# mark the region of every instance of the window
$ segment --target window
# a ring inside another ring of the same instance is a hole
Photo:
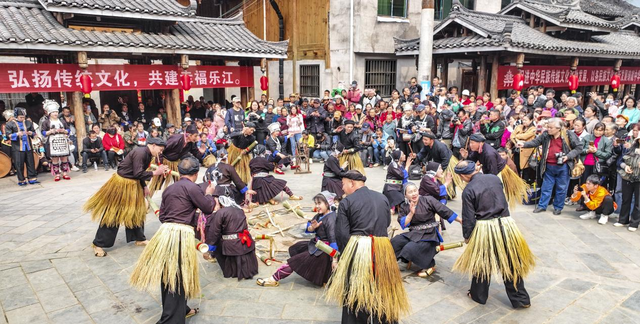
[[[303,97],[319,97],[320,87],[320,65],[300,65],[300,95]]]
[[[396,60],[365,60],[365,89],[376,89],[379,95],[387,97],[391,95],[392,90],[396,88],[396,70],[397,64]]]
[[[436,0],[434,4],[434,20],[443,20],[448,17],[449,13],[450,13],[453,2],[453,0]],[[475,0],[460,0],[460,3],[466,8],[474,10]],[[503,2],[509,0],[502,0]]]
[[[382,16],[403,18],[407,18],[407,0],[378,0],[378,16]]]

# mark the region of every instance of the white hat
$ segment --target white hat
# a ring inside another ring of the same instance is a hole
[[[185,117],[184,119],[185,123],[187,121],[191,121],[193,120],[189,117]]]
[[[7,109],[3,112],[3,116],[7,122],[10,118],[14,117],[14,113],[13,110],[9,109]]]
[[[156,127],[160,127],[162,125],[160,119],[157,117],[153,119],[153,123]]]
[[[357,110],[358,109],[362,110],[363,108],[361,104],[356,104],[355,109]]]
[[[462,95],[464,95],[469,96],[470,94],[469,90],[466,89],[462,91]]]
[[[270,133],[273,133],[277,131],[280,131],[280,123],[276,122],[272,123],[273,124],[268,125],[268,129]]]
[[[233,98],[232,101],[233,102],[241,102],[241,98],[237,96]]]
[[[408,111],[413,110],[413,105],[414,107],[413,103],[409,102],[407,102],[402,105],[403,109],[403,111]]]
[[[48,113],[46,114],[50,114],[54,112],[58,112],[60,107],[60,106],[56,101],[47,99],[47,100],[44,101],[43,106],[44,110]]]

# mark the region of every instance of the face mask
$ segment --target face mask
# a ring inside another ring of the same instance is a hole
[[[94,142],[98,139],[96,137],[95,139],[93,138],[89,139],[92,141],[90,142]]]
[[[115,135],[116,131],[114,130],[108,130],[107,133],[111,135]]]

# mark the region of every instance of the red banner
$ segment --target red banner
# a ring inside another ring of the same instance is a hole
[[[522,74],[524,78],[524,88],[534,85],[542,85],[546,87],[568,88],[568,78],[570,74],[570,67],[558,66],[524,66],[522,70]],[[577,72],[580,86],[608,85],[613,74],[613,67],[608,66],[602,67],[594,67],[587,66],[583,67],[578,67]],[[513,89],[513,76],[519,72],[516,66],[500,66],[498,72],[498,89]],[[640,67],[622,67],[620,71],[621,84],[640,84]]]
[[[82,72],[78,65],[74,64],[0,64],[0,91],[8,93],[33,92],[62,92],[81,91],[80,76]],[[89,65],[87,72],[91,77],[94,91],[135,90],[171,89],[181,88],[180,79],[182,69],[177,66],[157,65]],[[195,66],[189,68],[187,72],[191,74],[191,88],[254,87],[253,67],[223,66]]]

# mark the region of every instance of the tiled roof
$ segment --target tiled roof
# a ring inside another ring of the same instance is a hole
[[[23,49],[100,52],[120,52],[157,54],[190,54],[237,57],[276,58],[285,58],[288,42],[269,42],[259,39],[246,28],[241,16],[228,19],[219,19],[198,17],[171,26],[168,33],[112,32],[77,30],[64,27],[54,18],[53,14],[44,9],[37,0],[5,0],[0,2],[0,46],[4,49]]]
[[[624,58],[631,58],[640,59],[640,37],[633,31],[614,31],[606,35],[592,36],[591,42],[565,40],[556,38],[531,27],[522,18],[501,14],[490,14],[469,10],[461,6],[454,5],[451,15],[434,28],[436,38],[433,45],[434,53],[456,52],[458,48],[460,52],[473,51],[499,51],[504,50],[551,55]],[[416,55],[419,49],[419,39],[406,40],[395,39],[395,52],[400,55]],[[442,39],[440,32],[450,24],[459,24],[475,31],[474,35],[455,37],[448,36]]]
[[[517,8],[531,13],[536,16],[562,27],[593,29],[597,30],[602,29],[606,31],[617,30],[618,26],[617,24],[598,17],[583,11],[579,5],[562,5],[557,2],[555,4],[538,0],[516,0],[499,12],[506,14]]]
[[[634,12],[638,12],[638,8],[632,5],[624,0],[581,0],[580,5],[581,9],[587,13],[599,16],[616,17],[623,17],[629,14]],[[554,1],[552,0],[546,0],[549,1]]]
[[[180,17],[195,17],[197,6],[196,0],[190,0],[190,6],[183,6],[176,0],[39,0],[40,3],[47,11],[105,16],[115,16],[137,18],[143,19],[153,17],[157,19],[174,19]]]

